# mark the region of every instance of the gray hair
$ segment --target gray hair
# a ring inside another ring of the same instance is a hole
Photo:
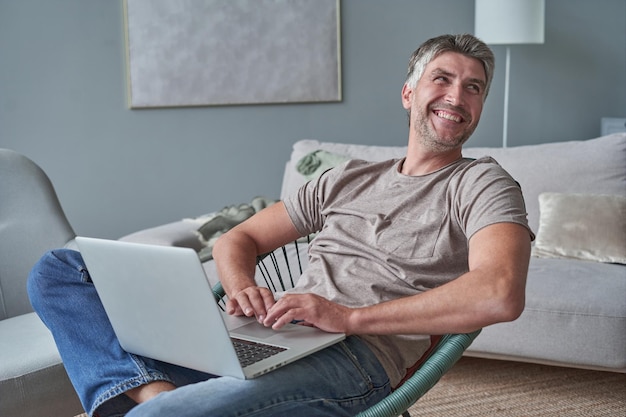
[[[485,93],[483,99],[487,98],[493,76],[495,64],[495,59],[492,51],[483,41],[470,34],[460,34],[456,35],[444,35],[429,39],[422,44],[412,55],[409,61],[407,75],[405,83],[410,87],[415,88],[419,80],[422,76],[426,67],[431,61],[444,52],[455,52],[478,60],[482,63],[486,77]]]

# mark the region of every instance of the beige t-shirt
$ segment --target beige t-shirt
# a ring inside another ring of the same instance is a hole
[[[461,159],[435,172],[422,176],[406,176],[399,172],[403,160],[391,160],[377,163],[352,160],[326,172],[283,201],[296,229],[303,235],[318,232],[309,247],[309,266],[291,291],[314,293],[345,306],[361,307],[416,294],[449,282],[468,271],[468,243],[471,236],[483,227],[499,222],[512,222],[528,227],[524,202],[519,185],[491,158]],[[422,335],[400,335],[384,336],[360,335],[376,355],[387,372],[393,387],[397,385],[407,371],[429,347],[430,337]]]

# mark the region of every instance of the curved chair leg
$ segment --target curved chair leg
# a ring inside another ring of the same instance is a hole
[[[437,346],[419,369],[407,380],[387,397],[371,407],[358,414],[357,417],[395,417],[403,413],[437,383],[440,379],[461,357],[463,353],[478,335],[480,330],[466,334],[449,334],[442,337]]]

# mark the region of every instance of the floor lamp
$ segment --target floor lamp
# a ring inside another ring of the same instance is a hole
[[[488,44],[499,44],[506,45],[504,105],[503,128],[503,147],[507,148],[508,122],[509,85],[510,65],[510,45],[517,44],[540,44],[544,42],[545,0],[475,0],[475,35]]]

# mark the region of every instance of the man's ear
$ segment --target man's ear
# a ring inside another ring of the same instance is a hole
[[[411,108],[412,97],[413,93],[413,89],[406,84],[404,84],[401,92],[402,104],[405,109],[408,110]]]

